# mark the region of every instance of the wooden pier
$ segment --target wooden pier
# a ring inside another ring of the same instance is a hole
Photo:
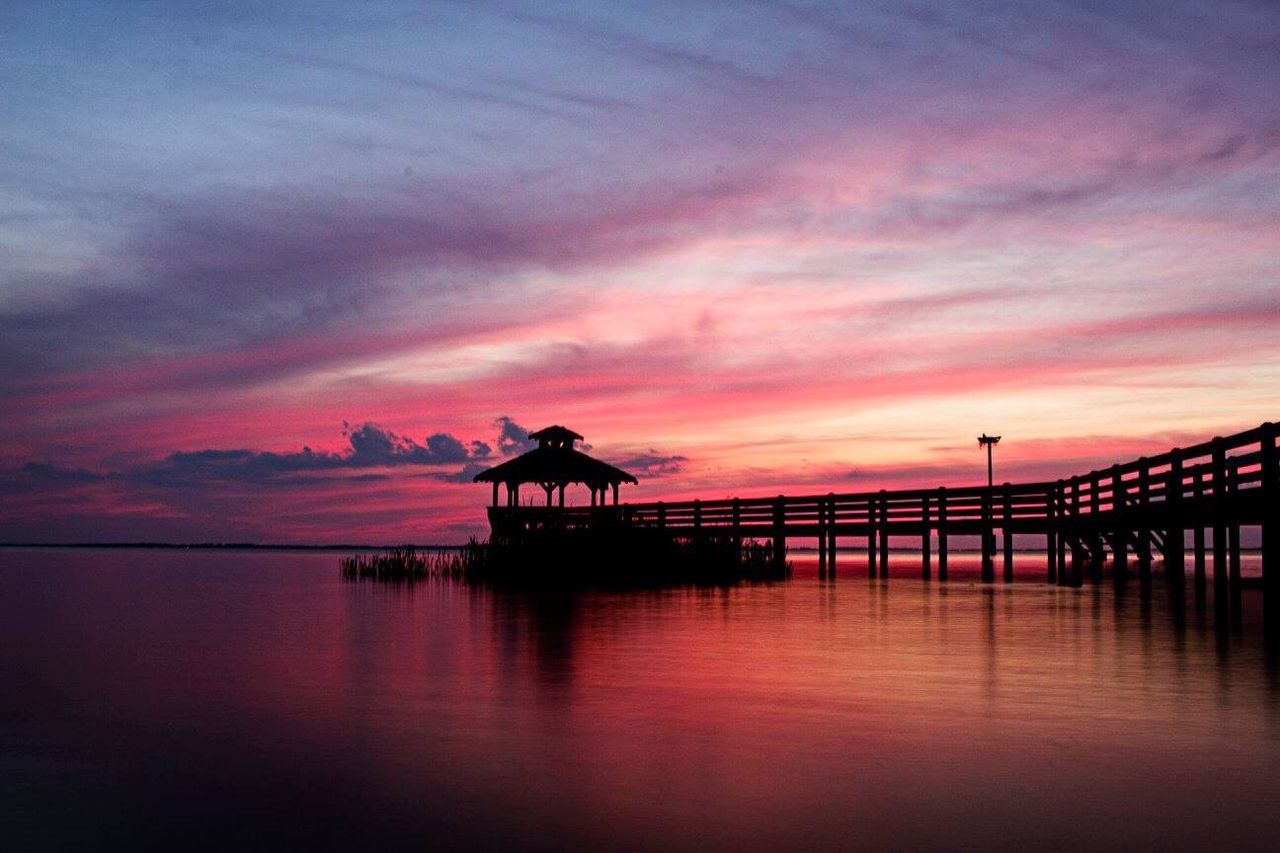
[[[1197,591],[1203,591],[1211,576],[1216,599],[1241,588],[1240,529],[1249,525],[1260,529],[1267,603],[1280,603],[1280,468],[1277,458],[1277,426],[1267,422],[1255,429],[1056,481],[985,486],[646,503],[576,507],[494,506],[488,511],[495,531],[555,526],[567,528],[612,525],[654,527],[684,538],[768,539],[772,542],[775,560],[783,561],[788,540],[803,538],[817,541],[820,573],[836,575],[838,545],[863,544],[866,549],[865,569],[871,577],[887,578],[890,540],[914,539],[919,544],[921,576],[947,580],[950,537],[972,536],[981,544],[983,581],[1013,580],[1015,568],[1014,538],[1039,537],[1049,557],[1041,567],[1048,582],[1072,586],[1102,578],[1105,563],[1119,583],[1135,572],[1146,586],[1158,558],[1170,582],[1184,582],[1190,541],[1190,568]]]

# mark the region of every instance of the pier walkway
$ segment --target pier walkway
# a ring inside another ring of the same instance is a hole
[[[1135,572],[1144,583],[1150,581],[1153,561],[1160,559],[1169,580],[1184,580],[1189,564],[1198,588],[1205,586],[1210,570],[1216,593],[1240,587],[1240,528],[1254,526],[1261,530],[1264,582],[1269,602],[1280,602],[1280,465],[1277,461],[1277,426],[1267,423],[1251,430],[1055,481],[982,486],[643,503],[581,507],[493,506],[489,511],[494,529],[575,528],[615,525],[655,527],[681,538],[770,539],[776,560],[784,561],[787,539],[806,538],[817,541],[820,572],[835,575],[839,540],[859,539],[866,550],[865,567],[871,577],[887,578],[890,540],[914,539],[919,546],[921,576],[947,579],[949,540],[956,536],[976,537],[982,546],[983,579],[1013,578],[1015,567],[1014,537],[1041,537],[1049,557],[1043,568],[1048,582],[1078,586],[1087,576],[1098,581],[1108,560],[1118,581]]]

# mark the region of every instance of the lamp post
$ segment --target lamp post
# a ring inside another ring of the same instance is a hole
[[[983,502],[984,530],[982,536],[983,541],[982,556],[982,570],[984,582],[994,580],[994,564],[995,536],[992,524],[991,507],[993,484],[993,471],[992,450],[995,444],[1000,441],[1001,436],[989,436],[984,433],[977,440],[980,446],[985,446],[987,451],[988,485],[988,492]],[[1004,534],[1008,536],[1007,529]]]
[[[988,485],[989,488],[993,487],[993,477],[992,450],[993,446],[1001,441],[1001,436],[989,436],[984,433],[977,440],[980,446],[986,446],[987,451]]]

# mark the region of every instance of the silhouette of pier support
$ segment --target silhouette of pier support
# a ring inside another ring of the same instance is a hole
[[[937,492],[938,568],[938,578],[942,581],[948,580],[948,525],[947,502],[947,491],[946,487],[940,487]]]
[[[980,533],[981,537],[981,576],[983,581],[988,583],[994,581],[994,565],[995,537],[992,510],[992,497],[990,490],[986,490],[981,497],[982,528]]]
[[[785,497],[779,494],[774,505],[773,528],[773,563],[778,567],[785,565],[786,557]]]
[[[1060,523],[1057,502],[1056,487],[1051,487],[1046,494],[1044,504],[1044,512],[1046,520],[1046,579],[1048,584],[1058,584],[1058,572],[1057,551],[1060,532]]]
[[[1111,535],[1113,579],[1118,586],[1123,586],[1127,581],[1129,572],[1128,559],[1128,544],[1131,528],[1128,490],[1118,465],[1112,467],[1110,476],[1112,511],[1114,518],[1114,528]]]
[[[1276,630],[1276,618],[1280,613],[1280,459],[1277,452],[1277,426],[1271,422],[1262,426],[1262,436],[1260,444],[1260,488],[1262,495],[1261,531],[1263,584],[1268,630]]]
[[[1204,599],[1207,586],[1205,525],[1202,519],[1196,521],[1193,528],[1193,586],[1197,599]],[[1205,498],[1204,477],[1202,470],[1195,470],[1193,477],[1193,502],[1198,507],[1203,506]]]
[[[835,518],[834,495],[829,495],[818,503],[816,511],[817,515],[817,541],[819,557],[819,576],[835,578],[836,564]]]
[[[888,580],[889,556],[889,507],[887,491],[883,490],[880,492],[879,507],[879,520],[878,529],[880,541],[879,546],[879,578]]]
[[[1213,485],[1211,514],[1213,527],[1212,534],[1213,574],[1215,607],[1221,608],[1226,603],[1228,587],[1226,502],[1225,487],[1226,469],[1225,446],[1222,438],[1215,438],[1212,443],[1212,463]]]
[[[1001,534],[1003,547],[1003,581],[1012,582],[1014,578],[1014,558],[1013,517],[1011,484],[1006,482],[1003,486],[1003,517]]]
[[[836,524],[837,512],[835,494],[829,493],[826,500],[827,522],[826,526],[827,534],[828,569],[830,577],[834,579],[836,575],[837,565],[837,541]]]
[[[1153,560],[1152,547],[1153,542],[1149,514],[1151,502],[1151,486],[1148,461],[1145,457],[1139,460],[1141,467],[1139,474],[1138,499],[1140,516],[1138,520],[1137,552],[1140,586],[1145,595],[1151,589]]]
[[[931,543],[932,531],[931,524],[930,497],[926,494],[922,500],[922,512],[923,530],[921,536],[921,571],[922,579],[929,580],[931,576]]]
[[[827,533],[826,524],[825,509],[824,507],[819,510],[819,517],[817,542],[818,556],[818,566],[820,578],[825,578],[827,574]]]
[[[1185,588],[1185,539],[1184,516],[1184,474],[1181,449],[1175,448],[1171,453],[1166,489],[1166,505],[1165,562],[1166,579],[1171,586],[1181,591]]]
[[[1280,613],[1280,462],[1275,424],[1267,423],[1251,430],[1056,481],[856,493],[607,505],[603,488],[594,507],[520,507],[516,482],[509,484],[507,505],[489,508],[495,531],[523,528],[617,524],[658,528],[673,538],[740,543],[748,539],[769,540],[772,560],[784,564],[787,542],[794,537],[817,543],[819,572],[835,576],[839,539],[865,544],[869,578],[888,578],[891,542],[918,542],[921,578],[951,580],[950,554],[956,537],[980,544],[982,580],[995,582],[997,553],[1001,564],[1001,581],[1012,581],[1017,566],[1016,543],[1026,537],[1046,543],[1045,579],[1063,587],[1102,581],[1108,568],[1116,585],[1125,585],[1133,572],[1146,592],[1160,575],[1174,591],[1183,589],[1190,572],[1198,601],[1208,601],[1210,569],[1215,600],[1228,607],[1251,582],[1244,574],[1242,527],[1261,531],[1263,586],[1269,612]]]
[[[878,539],[878,515],[876,498],[872,497],[867,500],[867,522],[866,526],[868,575],[873,580],[877,577],[878,557],[877,551]]]

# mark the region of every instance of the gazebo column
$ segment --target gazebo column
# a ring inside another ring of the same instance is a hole
[[[597,493],[596,486],[589,486],[591,497],[591,506],[594,507],[597,505]]]
[[[552,507],[553,493],[554,486],[551,484],[542,484],[546,494],[546,507]]]
[[[561,483],[558,488],[558,503],[559,507],[563,508],[565,504],[565,484]]]
[[[615,482],[612,485],[612,491],[613,505],[617,506],[619,502],[619,483]]]
[[[495,480],[492,485],[492,505],[496,508],[499,504],[499,483]]]

